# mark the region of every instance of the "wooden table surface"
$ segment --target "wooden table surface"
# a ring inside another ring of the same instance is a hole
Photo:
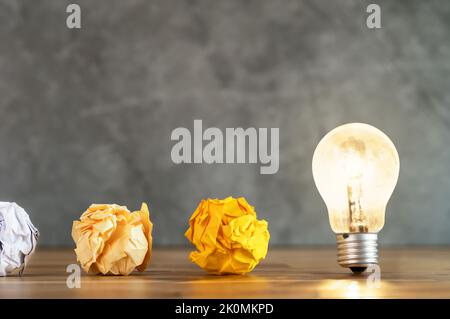
[[[37,251],[23,276],[6,277],[0,278],[0,298],[450,298],[450,248],[383,248],[381,252],[381,281],[379,287],[367,284],[367,276],[353,275],[346,269],[339,267],[336,262],[336,248],[292,248],[286,249],[272,248],[264,261],[250,274],[221,276],[209,275],[188,260],[188,249],[155,249],[148,270],[142,273],[136,272],[129,276],[99,276],[83,274],[81,278],[81,288],[68,289],[66,283],[67,275],[66,266],[76,261],[73,250],[42,250]]]

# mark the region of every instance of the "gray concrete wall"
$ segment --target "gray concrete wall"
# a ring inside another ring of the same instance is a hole
[[[91,202],[114,202],[138,208],[142,200],[149,201],[153,219],[155,244],[185,244],[184,234],[189,216],[203,197],[244,196],[255,206],[259,216],[268,220],[273,244],[325,244],[334,242],[325,207],[312,180],[311,159],[315,146],[326,132],[340,124],[356,121],[369,123],[386,132],[397,146],[401,161],[400,181],[388,207],[386,226],[381,234],[383,244],[450,244],[450,1],[375,1],[382,6],[382,30],[368,30],[365,25],[367,1],[354,0],[266,1],[212,1],[76,0],[82,7],[82,30],[68,30],[65,26],[67,1],[51,0],[30,1],[0,0],[0,200],[15,201],[27,209],[41,232],[41,245],[71,245],[71,224]],[[178,126],[192,128],[194,119],[202,119],[205,126],[226,127],[280,127],[280,169],[276,175],[260,175],[258,165],[174,165],[171,160],[171,131]]]

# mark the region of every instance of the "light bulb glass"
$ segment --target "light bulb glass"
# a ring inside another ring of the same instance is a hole
[[[328,209],[330,223],[334,232],[339,234],[352,233],[378,233],[384,225],[386,206],[398,180],[400,163],[398,154],[393,143],[383,132],[372,126],[360,123],[350,123],[338,127],[329,132],[319,143],[314,153],[312,164],[313,177],[316,185]]]

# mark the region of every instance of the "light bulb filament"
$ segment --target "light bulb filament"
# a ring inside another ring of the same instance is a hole
[[[348,205],[350,217],[350,232],[368,232],[367,224],[365,219],[365,215],[361,204],[362,190],[360,177],[354,177],[349,180],[347,187],[348,201]]]

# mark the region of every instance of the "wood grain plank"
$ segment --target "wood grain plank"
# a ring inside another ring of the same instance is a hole
[[[336,249],[332,248],[313,248],[271,249],[267,257],[252,273],[245,275],[215,276],[206,273],[188,260],[188,249],[155,249],[152,261],[147,270],[141,273],[137,272],[129,276],[99,276],[83,274],[80,289],[68,289],[66,283],[67,274],[66,266],[76,262],[74,252],[70,250],[42,250],[37,251],[24,275],[0,278],[0,298],[450,298],[450,247],[410,248],[390,248],[381,250],[380,265],[382,270],[380,287],[367,286],[367,276],[356,276],[336,264]]]

